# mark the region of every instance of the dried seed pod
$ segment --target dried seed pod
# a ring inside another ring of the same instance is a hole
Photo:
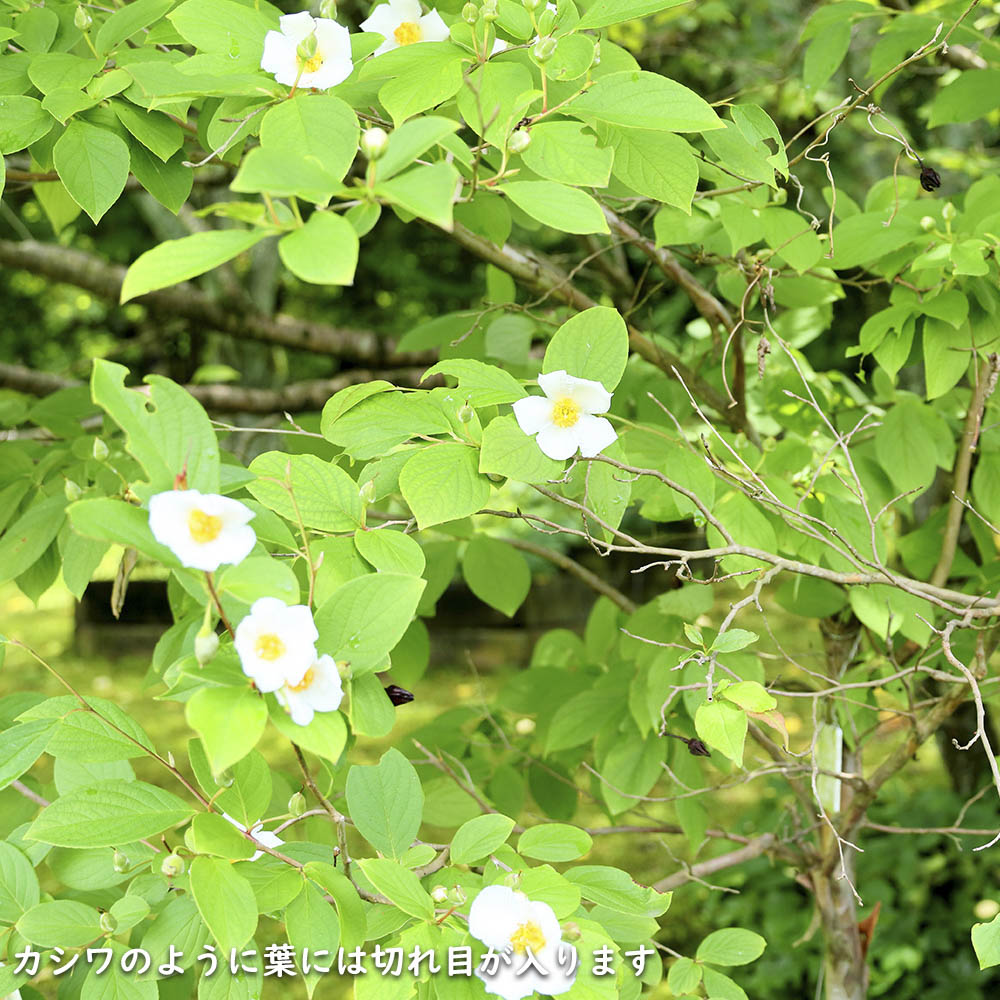
[[[941,186],[941,179],[938,173],[932,168],[924,165],[921,170],[920,177],[920,183],[922,188],[928,192],[932,192]]]

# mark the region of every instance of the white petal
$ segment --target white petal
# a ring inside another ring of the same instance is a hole
[[[450,39],[450,31],[435,8],[428,13],[419,19],[422,36],[422,41],[444,41]]]
[[[394,16],[397,20],[397,24],[404,22],[411,22],[415,23],[419,21],[421,16],[421,6],[419,0],[389,0],[389,5]]]
[[[470,934],[488,946],[500,951],[509,944],[510,937],[518,925],[518,919],[523,910],[523,896],[508,887],[499,885],[491,885],[482,889],[473,900],[470,908],[468,925]]]
[[[541,451],[548,457],[558,461],[568,459],[576,453],[579,443],[576,428],[561,428],[551,424],[546,424],[537,434],[536,441]]]
[[[287,608],[287,627],[292,630],[294,635],[304,642],[313,643],[317,641],[319,637],[310,609],[304,605],[294,605]]]
[[[583,411],[589,413],[604,413],[610,407],[612,396],[600,382],[575,377],[562,370],[539,375],[538,381],[541,388],[549,398],[568,397],[578,404]]]
[[[594,457],[617,440],[617,434],[614,428],[606,418],[594,416],[586,413],[581,415],[577,423],[572,429],[579,444],[581,454],[585,457]]]
[[[350,59],[351,53],[350,34],[346,27],[330,19],[318,19],[316,23],[316,34],[319,51],[325,60],[336,57],[346,57]]]
[[[263,597],[254,602],[250,609],[250,616],[254,618],[259,618],[263,616],[279,615],[287,609],[287,605],[278,598],[270,597]]]
[[[514,401],[512,408],[519,426],[524,433],[531,435],[538,433],[542,428],[551,424],[552,411],[553,407],[551,402],[544,397],[536,396],[530,396]]]
[[[296,725],[303,726],[307,726],[313,721],[314,715],[314,709],[307,699],[298,696],[298,693],[292,692],[289,696],[289,710],[291,719]]]
[[[388,4],[379,4],[367,19],[361,22],[360,27],[362,31],[382,34],[385,38],[394,40],[393,31],[399,24],[401,19],[395,16]]]
[[[477,969],[475,974],[483,981],[485,992],[500,996],[506,1000],[521,1000],[532,995],[535,991],[536,983],[540,976],[527,974],[518,976],[516,972],[518,957],[514,956],[511,964],[507,965],[501,961],[494,976],[488,977],[484,972]]]
[[[297,71],[296,44],[279,31],[269,31],[265,37],[264,48],[260,67],[267,72],[275,75],[279,82],[284,83],[290,71],[293,75],[291,83],[294,83],[294,75]]]
[[[508,48],[508,42],[501,38],[496,38],[491,49],[491,55],[499,54]]]
[[[320,90],[325,90],[335,86],[348,78],[353,70],[353,64],[350,57],[336,55],[325,58],[323,64],[319,70],[310,74],[304,74],[300,81],[300,85],[304,88],[314,88]]]
[[[307,12],[300,12],[294,14],[284,15],[279,18],[279,22],[282,33],[294,42],[296,46],[304,40],[315,28],[315,19]]]
[[[244,504],[232,498],[216,494],[210,494],[203,497],[200,506],[205,513],[214,516],[220,517],[226,525],[245,525],[255,516],[254,512]]]

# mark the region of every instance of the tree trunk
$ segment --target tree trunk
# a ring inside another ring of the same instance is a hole
[[[867,994],[868,976],[866,961],[862,950],[855,899],[846,878],[838,878],[834,875],[812,872],[812,878],[816,902],[819,909],[826,945],[824,969],[825,1000],[864,1000]]]

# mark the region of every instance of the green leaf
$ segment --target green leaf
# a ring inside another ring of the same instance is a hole
[[[99,53],[106,54],[126,40],[141,31],[148,30],[149,26],[158,22],[173,5],[173,0],[135,0],[114,11],[100,27],[97,32],[95,46]]]
[[[399,485],[403,496],[417,520],[420,529],[468,516],[481,510],[489,500],[491,489],[488,479],[478,472],[478,450],[456,442],[447,442],[419,449],[406,463],[399,474]]]
[[[416,51],[407,46],[385,53],[365,65],[360,75],[361,80],[389,76],[396,77],[379,88],[378,98],[396,125],[420,112],[436,106],[454,96],[462,85],[464,52],[451,42],[423,42]]]
[[[421,382],[434,374],[444,374],[454,376],[458,381],[458,388],[471,407],[482,407],[513,402],[525,396],[526,392],[519,382],[511,375],[501,368],[475,360],[465,359],[449,359],[435,364],[424,373]]]
[[[395,722],[396,711],[377,675],[370,672],[354,676],[349,683],[349,717],[352,730],[359,735],[380,739],[390,732]]]
[[[756,641],[759,637],[756,633],[742,629],[728,629],[724,632],[719,634],[712,643],[711,650],[718,653],[733,652],[742,649]]]
[[[540,483],[560,478],[565,463],[553,460],[544,455],[533,438],[522,431],[513,415],[508,414],[494,419],[484,429],[479,465],[479,472],[498,474],[524,483]]]
[[[305,526],[333,532],[357,529],[361,525],[362,503],[356,482],[339,466],[309,454],[291,455],[275,450],[256,456],[248,468],[258,478],[246,487],[256,499],[294,524],[300,515]],[[288,486],[294,495],[294,502],[290,495]]]
[[[614,175],[639,194],[666,204],[674,205],[689,213],[692,199],[699,180],[698,164],[690,145],[681,137],[667,132],[638,129],[608,127],[607,133],[614,152]]]
[[[154,540],[148,524],[148,512],[122,501],[106,498],[78,501],[67,508],[70,522],[74,530],[84,537],[133,547],[152,559],[167,566],[179,566],[178,561],[169,549]]]
[[[730,927],[711,932],[699,945],[696,955],[697,961],[727,966],[745,965],[756,960],[764,952],[767,942],[762,936],[752,931],[736,927]]]
[[[824,247],[808,221],[796,212],[787,209],[772,207],[767,208],[762,214],[766,242],[775,252],[775,256],[789,264],[800,274],[815,266],[820,260],[824,252]]]
[[[124,380],[128,373],[126,367],[101,359],[94,361],[91,382],[92,397],[127,434],[126,447],[146,470],[155,491],[171,490],[176,476],[185,471],[189,487],[209,493],[218,492],[220,459],[217,439],[205,410],[185,389],[164,376],[148,375],[145,380],[150,386],[149,395],[124,387]]]
[[[658,916],[666,912],[670,905],[672,894],[659,892],[653,888],[638,885],[626,871],[606,866],[578,866],[567,871],[565,877],[574,885],[579,887],[582,898],[622,912],[646,916]]]
[[[16,95],[0,95],[0,154],[6,155],[23,149],[47,135],[55,125],[54,117],[43,108],[40,101],[32,97]]]
[[[333,897],[340,921],[340,944],[348,951],[363,944],[367,937],[367,923],[365,905],[360,898],[357,889],[343,873],[332,865],[320,862],[310,862],[305,867],[305,872],[309,877],[317,882]]]
[[[710,967],[703,967],[703,984],[708,996],[716,1000],[748,1000],[747,994],[739,985],[727,976]]]
[[[509,62],[488,61],[469,72],[456,100],[458,112],[473,131],[495,147],[502,148],[514,126],[524,113],[533,91],[531,74],[525,66]]]
[[[559,823],[553,823],[535,826],[528,829],[520,836],[517,847],[518,853],[538,860],[560,862],[574,860],[588,853],[593,845],[592,838],[583,830],[577,827]]]
[[[327,902],[321,892],[307,881],[298,896],[288,905],[285,914],[285,923],[289,942],[298,954],[307,947],[311,953],[323,950],[334,954],[340,943],[340,923],[337,912],[331,903]],[[311,998],[322,974],[314,971],[304,978],[307,993]]]
[[[315,754],[335,764],[339,761],[347,741],[347,726],[343,715],[338,711],[317,713],[311,723],[304,727],[293,723],[283,709],[274,702],[270,707],[270,717],[273,724],[287,739],[300,745],[303,749]]]
[[[366,858],[356,862],[377,890],[388,898],[403,912],[419,919],[429,921],[433,919],[434,908],[432,899],[423,888],[417,875],[392,860],[383,858]]]
[[[422,576],[426,563],[426,559],[418,543],[410,536],[400,531],[384,528],[377,530],[358,530],[354,537],[355,546],[362,557],[380,572],[413,576]]]
[[[566,370],[570,375],[601,382],[608,391],[613,391],[623,375],[628,357],[628,334],[626,324],[617,310],[606,307],[592,307],[571,317],[555,333],[547,346],[543,362],[543,372]]]
[[[0,842],[0,921],[6,924],[14,924],[23,913],[38,904],[40,897],[40,889],[38,879],[32,864],[24,854],[9,843]]]
[[[545,744],[545,751],[547,755],[577,746],[590,741],[604,727],[614,710],[614,705],[610,704],[607,692],[603,690],[592,689],[578,693],[557,708],[549,726]]]
[[[1000,914],[988,923],[975,923],[972,927],[971,934],[972,942],[979,964],[980,971],[1000,964]]]
[[[712,748],[718,750],[741,767],[742,766],[744,745],[748,727],[747,718],[743,711],[720,701],[714,701],[700,705],[695,714],[695,726],[698,736]]]
[[[113,100],[110,105],[115,114],[128,131],[144,146],[165,163],[183,146],[183,129],[162,112],[143,110],[124,100]]]
[[[450,858],[454,864],[472,864],[487,857],[507,840],[515,825],[515,820],[500,814],[489,814],[475,817],[463,824],[454,835],[451,845]]]
[[[58,534],[64,522],[65,499],[61,494],[42,499],[31,506],[9,527],[0,539],[0,583],[21,575],[41,558]]]
[[[602,122],[623,127],[675,132],[700,132],[723,127],[723,123],[709,104],[685,86],[654,73],[636,70],[626,70],[601,77],[589,89],[566,106],[565,111],[586,122]]]
[[[299,603],[300,591],[298,579],[287,561],[280,561],[269,556],[250,556],[238,564],[226,567],[215,582],[219,594],[227,594],[247,605],[253,604],[257,599],[267,596],[277,597],[290,605]]]
[[[207,272],[244,252],[271,234],[268,230],[247,230],[231,229],[202,232],[178,239],[166,241],[139,256],[126,273],[121,289],[120,302],[123,303],[152,291],[170,286]]]
[[[374,191],[375,195],[404,210],[449,231],[453,229],[453,202],[459,175],[452,163],[442,162],[418,166],[387,181],[376,184]]]
[[[93,907],[80,902],[66,900],[38,903],[21,916],[16,925],[18,932],[32,944],[48,947],[74,948],[83,946],[92,942],[102,934],[100,926],[100,913]]]
[[[352,285],[358,260],[359,244],[357,232],[352,224],[341,216],[331,212],[315,210],[304,226],[283,237],[278,244],[279,255],[287,268],[301,280],[317,284]]]
[[[598,147],[597,139],[580,124],[572,121],[546,122],[542,121],[531,128],[531,143],[521,155],[523,163],[541,177],[567,185],[603,187],[607,186],[615,156],[613,149]]]
[[[193,171],[183,165],[185,155],[181,150],[165,163],[141,146],[134,144],[131,150],[131,171],[143,188],[172,213],[176,214],[187,200],[193,185]]]
[[[809,42],[804,58],[803,81],[806,90],[816,92],[827,82],[843,61],[850,47],[852,26],[849,20],[844,19],[829,25]]]
[[[328,437],[328,432],[340,417],[347,413],[352,408],[371,396],[394,389],[392,384],[382,379],[369,382],[348,386],[335,393],[326,403],[323,408],[321,418],[321,431],[324,437]]]
[[[722,693],[726,699],[733,702],[746,711],[757,713],[769,712],[777,706],[777,701],[762,685],[754,681],[743,681],[728,685]]]
[[[195,816],[185,839],[191,848],[199,854],[215,855],[229,860],[250,859],[255,852],[254,847],[232,823],[216,813],[202,813]]]
[[[576,27],[578,31],[604,27],[672,8],[686,2],[686,0],[596,0],[584,14]]]
[[[187,0],[169,14],[168,19],[183,39],[200,51],[223,55],[234,68],[256,70],[260,65],[264,39],[268,29],[278,29],[277,20],[254,7],[228,0]]]
[[[472,592],[484,602],[500,611],[508,617],[512,617],[528,595],[532,581],[530,569],[522,554],[505,542],[482,535],[476,535],[468,544],[462,562],[463,575]]]
[[[973,341],[969,324],[965,323],[957,329],[947,321],[926,316],[923,325],[923,346],[926,395],[928,400],[937,398],[955,386],[968,369],[973,352]]]
[[[938,463],[938,457],[935,436],[939,433],[940,417],[929,407],[912,398],[904,397],[889,409],[875,433],[875,448],[878,459],[899,492],[925,489],[932,483]],[[950,437],[950,432],[941,427],[941,432]]]
[[[337,589],[315,614],[315,621],[320,637],[317,648],[351,664],[354,673],[359,674],[382,668],[386,657],[402,637],[412,620],[426,583],[419,577],[395,573],[379,572],[350,580]]]
[[[53,160],[60,178],[73,200],[97,223],[116,201],[124,189],[128,177],[130,160],[128,147],[122,139],[110,131],[79,121],[72,121],[53,147]]]
[[[195,904],[188,894],[174,894],[174,896],[159,913],[155,920],[142,937],[141,947],[152,955],[168,955],[169,946],[173,945],[185,954],[199,954],[209,935]]]
[[[599,202],[579,189],[552,181],[511,181],[495,186],[528,215],[542,223],[563,232],[578,234],[601,233],[606,234],[610,231]]]
[[[249,941],[257,928],[258,916],[256,901],[249,883],[235,871],[231,863],[221,859],[197,856],[192,862],[190,872],[190,889],[202,918],[224,954],[228,954],[232,948],[240,949]]]
[[[702,968],[691,959],[681,956],[670,968],[667,980],[667,984],[672,993],[676,996],[690,993],[696,989],[702,980]]]
[[[13,726],[0,734],[0,789],[5,788],[31,768],[45,750],[57,726],[50,720],[42,719]]]
[[[929,127],[934,128],[943,124],[975,121],[984,117],[1000,106],[1000,69],[967,70],[938,92],[930,107]]]
[[[394,747],[384,754],[376,766],[353,765],[348,773],[346,788],[348,812],[359,833],[381,853],[400,859],[415,839],[420,825],[424,802],[424,796],[420,781],[412,764]]]
[[[642,738],[633,730],[615,740],[598,764],[601,775],[605,780],[600,783],[600,793],[611,813],[619,814],[635,807],[642,797],[647,796],[663,772],[664,748],[662,739],[654,734]]]
[[[214,772],[219,773],[246,756],[257,744],[266,726],[267,712],[265,701],[256,693],[247,688],[204,687],[196,692],[187,703],[185,713],[188,724],[200,735]]]
[[[170,792],[139,781],[108,780],[81,788],[60,797],[44,809],[25,835],[29,839],[66,847],[97,847],[122,845],[156,835],[185,821],[193,814],[194,810]]]
[[[449,119],[429,115],[403,123],[391,133],[384,155],[377,162],[377,178],[381,181],[387,180],[397,173],[409,166],[419,157],[441,140],[457,131],[459,124]]]

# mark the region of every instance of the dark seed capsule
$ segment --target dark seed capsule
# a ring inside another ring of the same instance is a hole
[[[701,740],[696,738],[692,738],[687,742],[689,754],[696,756],[702,756],[706,757],[710,756],[710,752],[706,745]]]
[[[920,175],[920,183],[923,189],[929,192],[933,191],[941,186],[941,179],[938,173],[932,168],[927,166],[923,166]]]
[[[394,706],[398,706],[414,701],[414,695],[409,691],[395,684],[386,686],[385,691],[391,702]]]

